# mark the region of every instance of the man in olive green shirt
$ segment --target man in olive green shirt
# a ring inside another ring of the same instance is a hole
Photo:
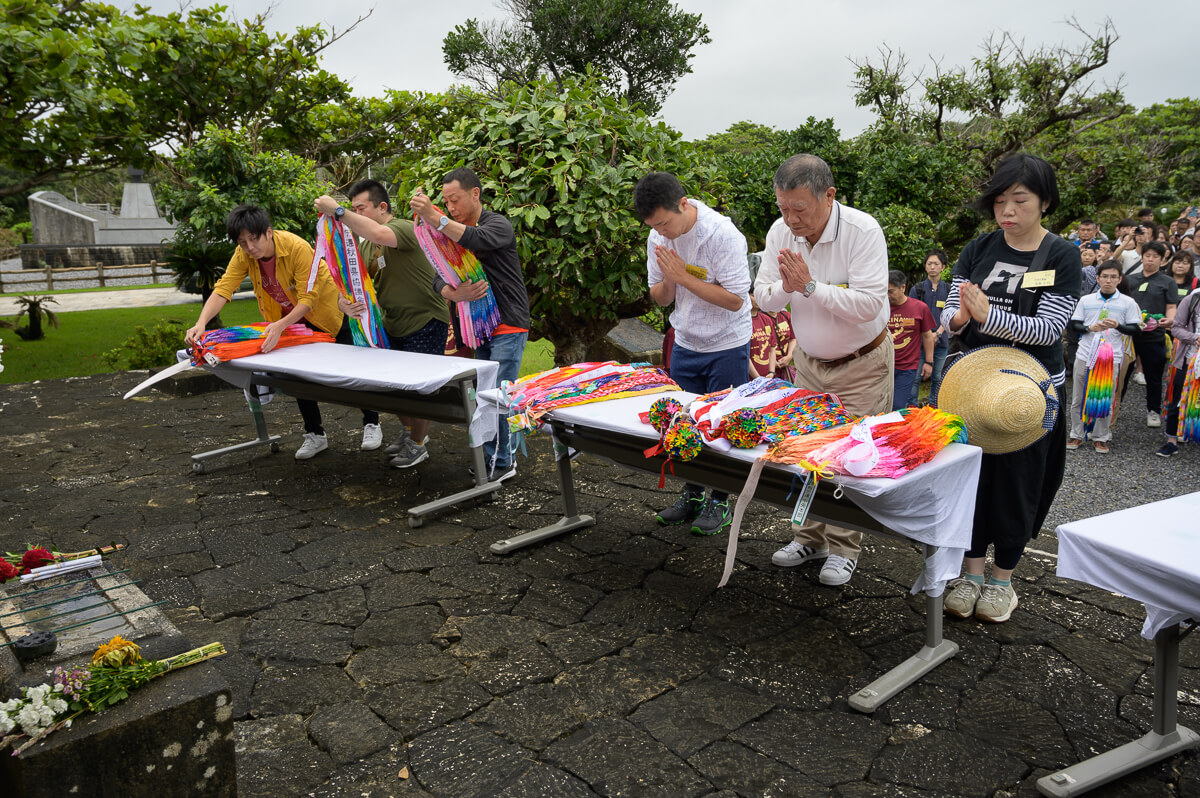
[[[316,199],[314,205],[318,211],[341,221],[360,238],[360,252],[371,276],[391,348],[395,350],[438,355],[444,354],[450,317],[447,302],[433,290],[435,271],[420,249],[411,221],[393,216],[387,190],[376,180],[363,180],[354,184],[347,193],[351,206],[347,210],[326,194]],[[401,417],[403,425],[400,437],[385,451],[393,456],[389,463],[399,469],[413,466],[429,458],[425,443],[430,424],[429,420]],[[361,303],[353,303],[341,297],[338,304],[345,314],[356,316],[366,310]]]

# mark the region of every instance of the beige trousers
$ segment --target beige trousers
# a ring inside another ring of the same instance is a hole
[[[857,416],[874,415],[888,412],[892,406],[893,392],[894,351],[891,336],[885,336],[884,341],[868,354],[842,365],[832,368],[796,349],[794,361],[796,373],[794,384],[801,388],[832,393],[838,396],[845,408]],[[816,549],[828,549],[830,553],[856,559],[861,549],[862,533],[819,522],[806,522],[802,525],[792,525],[795,542]]]

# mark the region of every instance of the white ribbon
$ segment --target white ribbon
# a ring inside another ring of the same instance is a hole
[[[865,417],[855,424],[850,433],[850,438],[859,442],[841,457],[842,465],[850,475],[861,477],[870,472],[878,463],[880,455],[873,438],[871,430],[875,425],[902,421],[904,416],[897,411],[882,415]]]
[[[335,235],[340,235],[343,242],[350,285],[348,287],[354,302],[367,305],[367,296],[361,274],[360,263],[361,258],[354,235],[339,221],[321,213],[317,225],[317,239],[308,284],[307,291],[312,292],[316,282],[320,264],[323,260],[337,284],[342,280],[330,262],[331,242],[327,239],[325,222],[328,218],[332,224]],[[381,342],[377,339],[368,309],[364,309],[363,313],[355,317],[360,322],[360,326],[371,348],[383,348]]]

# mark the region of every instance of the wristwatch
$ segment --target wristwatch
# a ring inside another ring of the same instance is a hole
[[[805,285],[802,292],[805,297],[809,297],[813,293],[814,293],[817,287],[817,282],[811,279]]]
[[[436,229],[440,232],[448,225],[450,221],[449,217],[444,215],[440,217],[438,225]]]
[[[336,221],[341,221],[346,211],[345,208],[339,205],[334,212],[334,217]]]

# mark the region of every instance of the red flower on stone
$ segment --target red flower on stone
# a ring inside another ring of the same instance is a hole
[[[18,577],[20,572],[10,563],[5,560],[0,559],[0,583],[3,583],[10,579]]]
[[[47,549],[40,547],[36,547],[30,549],[25,552],[22,558],[22,565],[30,569],[41,567],[42,565],[55,561],[53,556]]]

